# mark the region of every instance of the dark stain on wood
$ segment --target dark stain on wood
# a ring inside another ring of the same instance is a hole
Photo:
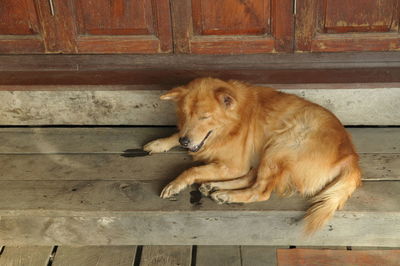
[[[141,149],[127,149],[120,155],[123,157],[140,157],[149,156],[149,154],[148,152]]]

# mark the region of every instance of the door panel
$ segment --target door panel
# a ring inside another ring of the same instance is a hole
[[[107,0],[70,0],[73,14],[76,31],[71,38],[76,43],[77,53],[149,53],[170,52],[172,49],[172,37],[170,19],[170,15],[168,0],[115,0],[111,1]]]
[[[268,33],[270,32],[269,23],[270,25],[270,1],[257,1],[253,0],[249,1],[238,1],[222,0],[218,1],[212,0],[195,1],[192,1],[194,32],[198,35],[258,35]],[[213,16],[208,15],[212,12]],[[221,8],[222,5],[225,8]]]
[[[44,43],[41,31],[36,8],[33,0],[21,0],[17,1],[13,0],[1,0],[0,5],[0,53],[32,53],[45,52]]]
[[[293,25],[292,4],[292,0],[221,0],[217,1],[211,0],[172,0],[175,47],[175,51],[183,53],[218,54],[229,54],[260,53],[281,51],[291,51],[293,46]]]
[[[297,0],[296,33],[296,49],[302,51],[325,51],[329,52],[350,51],[373,51],[400,50],[400,37],[399,30],[400,10],[399,0],[326,0],[322,1],[316,0]]]

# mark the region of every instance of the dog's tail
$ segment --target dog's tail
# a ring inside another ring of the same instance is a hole
[[[306,225],[305,226],[305,234],[311,234],[322,227],[333,215],[337,209],[341,209],[346,201],[351,195],[357,187],[361,185],[361,173],[358,167],[358,159],[354,156],[349,156],[343,163],[339,175],[327,186],[324,189],[311,199],[311,206],[307,211],[305,218]]]

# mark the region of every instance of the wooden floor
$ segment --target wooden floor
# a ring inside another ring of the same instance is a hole
[[[150,140],[170,134],[175,129],[163,127],[66,128],[0,128],[0,239],[5,247],[2,259],[10,252],[18,254],[18,249],[11,246],[32,246],[33,254],[42,254],[45,262],[54,249],[53,245],[59,245],[55,262],[90,249],[101,250],[101,247],[79,248],[68,248],[66,246],[107,245],[100,254],[114,254],[113,246],[130,246],[115,251],[119,258],[130,260],[136,255],[136,248],[130,245],[144,245],[141,255],[144,266],[148,257],[154,258],[153,253],[178,252],[187,263],[192,253],[190,246],[197,245],[197,258],[212,245],[230,246],[216,248],[228,252],[234,261],[238,256],[245,262],[247,253],[268,254],[249,246],[321,246],[400,247],[400,128],[349,128],[360,155],[364,184],[348,202],[343,210],[338,212],[325,228],[310,238],[301,237],[302,224],[300,219],[307,207],[307,201],[297,196],[283,199],[272,197],[269,201],[245,205],[218,205],[207,198],[202,198],[194,187],[183,191],[174,201],[162,200],[158,196],[163,186],[193,163],[181,148],[167,153],[149,156],[140,151],[143,144]],[[150,247],[146,245],[185,245],[185,247]],[[46,247],[34,248],[38,245]]]
[[[7,246],[2,248],[0,256],[0,265],[5,266],[131,266],[239,266],[308,265],[354,265],[373,266],[377,265],[396,266],[400,260],[400,249],[382,248],[332,247],[315,247],[309,248],[258,246],[90,246],[78,247],[56,246],[41,246],[11,247]]]

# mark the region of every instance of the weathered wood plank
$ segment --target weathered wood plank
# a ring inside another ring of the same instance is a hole
[[[378,265],[392,266],[399,265],[400,257],[400,250],[371,250],[365,251],[357,250],[359,251],[339,250],[325,250],[303,249],[292,249],[288,250],[282,249],[278,249],[278,264],[288,266],[323,265],[342,265],[346,266],[357,265],[373,266]]]
[[[171,179],[175,177],[184,170],[193,165],[192,160],[187,154],[179,153],[173,154],[155,154],[150,156],[138,157],[123,157],[118,154],[73,154],[59,155],[48,154],[6,155],[0,155],[0,163],[1,167],[0,176],[0,180],[133,180],[142,180]]]
[[[52,265],[57,266],[68,266],[72,265],[93,266],[132,266],[135,258],[136,250],[136,246],[88,246],[76,247],[60,246],[57,250]]]
[[[9,266],[26,266],[28,265],[47,266],[48,261],[52,252],[52,246],[26,246],[22,247],[10,246],[6,246],[0,256],[0,265]]]
[[[242,264],[244,266],[277,266],[276,253],[278,247],[274,246],[241,246],[241,250]],[[284,247],[279,247],[282,248]]]
[[[51,153],[55,154],[60,153],[120,153],[127,149],[141,149],[145,143],[160,137],[165,137],[175,132],[175,127],[150,127],[144,128],[140,127],[118,128],[120,127],[100,128],[39,128],[0,128],[0,143],[2,143],[0,150],[0,154],[5,153],[9,154],[42,153]]]
[[[152,266],[156,265],[169,266],[191,266],[191,254],[192,246],[144,246],[141,257],[140,266]]]
[[[5,153],[9,154],[42,153],[120,153],[127,149],[141,149],[145,143],[154,139],[168,136],[176,131],[175,127],[113,127],[108,128],[0,128],[0,154]],[[349,128],[347,129],[351,134],[358,153],[399,153],[400,149],[400,128]],[[182,149],[176,149],[174,152],[185,151]]]
[[[0,213],[9,215],[16,214],[40,213],[53,216],[63,214],[70,215],[77,213],[88,212],[87,215],[111,212],[142,212],[165,211],[169,212],[180,211],[241,211],[303,211],[308,207],[305,199],[297,195],[287,198],[280,198],[274,194],[268,201],[249,204],[220,205],[207,198],[202,198],[199,202],[191,203],[190,198],[190,189],[185,190],[177,196],[176,200],[162,200],[158,195],[164,185],[169,180],[139,181],[96,181],[0,181]],[[400,198],[398,194],[400,187],[400,181],[387,181],[385,182],[364,182],[363,186],[358,189],[346,205],[343,211],[358,212],[393,212],[400,211]]]
[[[306,205],[305,200],[295,196],[287,199],[279,199],[274,195],[269,201],[245,205],[218,205],[208,199],[202,199],[199,204],[190,204],[189,192],[185,191],[174,201],[161,200],[158,196],[161,186],[151,182],[147,183],[102,181],[81,182],[75,181],[1,181],[0,186],[0,237],[5,245],[48,245],[53,244],[66,245],[184,245],[311,245],[346,246],[400,246],[400,198],[398,194],[400,182],[366,182],[349,200],[342,211],[338,211],[327,226],[310,238],[305,238],[302,234],[302,222],[298,220],[303,216]]]
[[[226,266],[240,266],[242,265],[241,261],[241,257],[240,246],[197,246],[196,266],[207,266],[211,265]]]
[[[184,153],[179,152],[175,153],[168,153],[156,154],[149,156],[143,156],[139,153],[140,157],[123,157],[118,154],[25,154],[21,155],[11,154],[0,154],[0,163],[2,171],[0,171],[0,180],[133,180],[169,180],[175,177],[183,171],[194,165],[199,164],[193,162],[190,156]],[[400,180],[400,153],[394,154],[364,153],[360,155],[360,164],[363,171],[363,180]]]
[[[159,90],[148,91],[144,90],[130,91],[123,90],[121,91],[0,91],[0,97],[2,101],[0,108],[0,125],[174,125],[176,120],[173,104],[169,102],[159,100],[159,95],[164,92]],[[327,108],[337,115],[340,120],[346,125],[400,125],[400,112],[397,111],[400,100],[400,88],[367,88],[363,89],[334,89],[330,90],[316,89],[290,89],[285,91],[302,96]]]

